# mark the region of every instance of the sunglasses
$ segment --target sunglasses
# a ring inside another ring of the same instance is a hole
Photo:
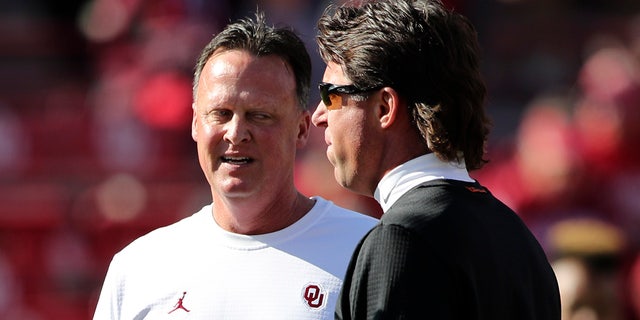
[[[337,85],[325,82],[321,82],[318,87],[320,91],[320,94],[322,101],[329,110],[341,109],[342,105],[342,97],[338,94],[355,94],[364,93],[380,89],[383,86],[378,86],[367,88],[361,89],[353,85]]]

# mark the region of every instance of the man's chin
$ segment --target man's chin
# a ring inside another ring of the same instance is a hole
[[[351,184],[351,180],[346,177],[348,176],[345,175],[343,170],[340,170],[340,167],[336,166],[334,166],[334,177],[337,183],[342,187],[348,189],[350,189]]]
[[[255,185],[242,180],[234,179],[229,180],[217,183],[218,188],[215,188],[215,192],[219,193],[221,196],[229,198],[235,198],[248,197],[252,195],[255,191],[252,185]]]

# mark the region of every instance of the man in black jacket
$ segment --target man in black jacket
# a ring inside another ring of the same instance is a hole
[[[489,123],[484,107],[486,89],[480,74],[479,51],[475,29],[466,18],[445,8],[440,2],[433,0],[352,1],[340,7],[330,7],[320,19],[318,41],[321,55],[327,64],[320,88],[322,100],[312,118],[314,125],[325,129],[327,156],[334,167],[334,175],[341,185],[353,191],[376,198],[384,210],[381,222],[362,241],[352,257],[336,312],[336,319],[484,319],[493,320],[560,319],[560,300],[556,278],[539,243],[515,213],[469,176],[468,171],[482,167]]]

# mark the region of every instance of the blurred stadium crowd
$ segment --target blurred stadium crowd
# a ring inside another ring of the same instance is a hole
[[[192,70],[198,53],[214,33],[231,20],[249,15],[259,6],[273,23],[291,25],[305,40],[314,60],[313,84],[319,81],[324,68],[315,48],[315,22],[329,0],[93,0],[80,1],[0,0],[0,319],[88,319],[92,315],[102,281],[112,255],[137,236],[189,215],[210,201],[210,192],[197,163],[195,145],[190,136]],[[471,174],[520,214],[542,243],[557,273],[563,301],[564,319],[640,319],[640,59],[640,0],[450,0],[445,3],[468,16],[476,24],[484,53],[484,72],[489,88],[488,109],[495,123],[488,151],[489,165]],[[321,132],[314,129],[310,143],[299,156],[296,179],[300,190],[309,195],[321,195],[339,204],[375,216],[381,212],[376,202],[341,189],[334,181]],[[319,94],[312,92],[310,109],[314,110]]]

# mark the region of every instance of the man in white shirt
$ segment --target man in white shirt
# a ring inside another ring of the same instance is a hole
[[[263,14],[257,14],[255,21],[245,19],[228,26],[204,48],[197,63],[194,78],[192,137],[196,141],[200,165],[210,185],[213,202],[191,216],[141,237],[115,255],[107,274],[93,319],[331,319],[350,256],[359,240],[378,220],[341,208],[319,197],[307,197],[299,193],[292,182],[296,150],[304,146],[309,135],[310,113],[306,108],[309,89],[311,66],[309,57],[302,42],[291,30],[266,26]]]

